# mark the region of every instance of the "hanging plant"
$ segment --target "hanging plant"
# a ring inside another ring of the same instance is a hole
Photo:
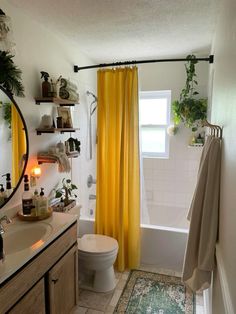
[[[14,56],[9,53],[10,52],[0,51],[0,85],[4,88],[9,92],[14,95],[24,97],[24,88],[21,81],[21,75],[22,73],[20,69],[16,67],[12,59],[13,57]]]
[[[11,104],[9,103],[4,103],[3,106],[3,117],[8,126],[9,129],[11,129],[11,119],[12,113]]]
[[[196,131],[201,121],[206,119],[207,111],[207,99],[199,99],[198,96],[199,94],[196,88],[198,84],[197,80],[197,76],[195,72],[195,66],[198,62],[194,55],[187,55],[187,64],[185,64],[185,68],[187,76],[185,87],[181,90],[180,99],[173,101],[172,105],[173,119],[176,126],[182,121],[187,127],[192,128],[193,131]]]

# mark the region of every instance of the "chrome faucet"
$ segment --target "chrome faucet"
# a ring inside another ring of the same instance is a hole
[[[2,223],[5,222],[7,224],[9,224],[13,221],[5,215],[4,216],[0,218],[0,234],[2,234],[6,231],[5,230]]]
[[[3,247],[3,240],[2,235],[5,231],[5,230],[2,224],[4,221],[7,225],[8,224],[12,222],[10,218],[9,218],[5,215],[1,218],[0,219],[0,260],[4,261],[5,257],[5,255]]]
[[[91,174],[90,174],[87,179],[87,187],[89,187],[89,188],[93,185],[91,184],[96,184],[96,178],[95,180]]]

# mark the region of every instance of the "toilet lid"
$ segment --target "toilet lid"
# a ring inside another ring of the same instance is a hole
[[[113,238],[107,236],[95,234],[87,234],[82,236],[82,238],[78,239],[78,249],[85,252],[92,253],[102,253],[111,252],[116,249],[118,248],[118,241]]]

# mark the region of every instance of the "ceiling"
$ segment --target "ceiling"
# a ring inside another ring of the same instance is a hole
[[[66,0],[42,0],[38,1],[26,0],[8,0],[11,4],[24,10],[35,19],[61,36],[66,36],[79,43],[81,50],[93,60],[97,62],[107,62],[167,57],[185,56],[190,53],[194,53],[199,56],[208,55],[213,37],[216,24],[218,9],[220,0]]]

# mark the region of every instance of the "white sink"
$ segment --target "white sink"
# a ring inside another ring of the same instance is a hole
[[[36,223],[23,223],[8,225],[6,231],[3,235],[3,245],[6,255],[14,254],[20,251],[27,249],[33,250],[36,249],[42,245],[52,233],[52,228],[50,224],[42,222],[38,222]]]

